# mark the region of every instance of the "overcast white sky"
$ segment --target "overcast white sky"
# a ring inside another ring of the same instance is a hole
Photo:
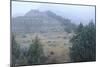
[[[58,4],[54,4],[40,3],[26,2],[20,2],[16,1],[18,2],[12,2],[12,16],[15,16],[13,17],[18,16],[22,16],[23,15],[32,9],[37,9],[41,11],[44,11],[49,10],[57,14],[58,15],[62,16],[62,17],[71,19],[72,21],[72,22],[76,23],[80,23],[81,22],[85,24],[86,24],[92,19],[94,22],[95,20],[95,7],[93,6],[86,6],[72,5],[68,5]]]

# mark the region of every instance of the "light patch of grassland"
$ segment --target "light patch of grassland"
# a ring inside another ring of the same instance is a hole
[[[61,33],[56,32],[58,33],[53,33],[55,34],[51,35],[46,36],[40,33],[32,33],[21,35],[23,34],[17,34],[16,36],[16,40],[21,46],[23,48],[27,47],[27,49],[32,42],[32,40],[34,40],[37,35],[40,40],[43,46],[44,53],[47,58],[48,58],[47,63],[52,63],[54,60],[56,63],[69,62],[70,62],[69,51],[70,53],[69,48],[70,46],[71,48],[71,43],[69,41],[73,35],[73,33],[59,32]]]

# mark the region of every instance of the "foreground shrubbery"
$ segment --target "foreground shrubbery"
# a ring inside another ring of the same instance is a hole
[[[16,63],[17,65],[19,61],[18,60],[20,56],[20,48],[19,44],[15,41],[15,38],[13,34],[12,37],[12,43],[11,41],[12,47],[12,60],[11,58],[12,62],[11,62],[13,67],[14,66],[15,66]]]
[[[84,61],[82,62],[87,61],[95,61],[96,59],[96,31],[95,24],[91,21],[88,25],[84,26],[82,25],[84,24],[80,24],[77,29],[77,31],[76,31],[74,36],[73,37],[70,41],[72,42],[72,46],[70,50],[70,56],[72,61],[75,62]]]
[[[39,40],[37,36],[35,39],[36,40],[32,40],[32,44],[30,44],[30,46],[28,50],[24,50],[20,49],[20,47],[16,42],[14,36],[12,38],[12,64],[13,66],[20,65],[26,65],[39,64],[44,64],[45,58],[43,51],[42,45]]]

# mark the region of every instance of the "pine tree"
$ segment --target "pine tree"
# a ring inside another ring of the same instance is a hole
[[[80,61],[95,61],[96,59],[96,35],[95,24],[92,22],[91,21],[88,25],[83,27],[84,26],[80,25],[79,26],[77,30],[78,30],[76,34],[71,40],[71,41],[73,45],[70,51],[70,54],[72,61],[77,61],[75,62]]]
[[[32,39],[32,44],[30,46],[28,53],[29,57],[28,58],[28,63],[31,64],[42,64],[43,63],[42,59],[43,61],[43,55],[44,57],[42,45],[39,40],[37,36],[36,37],[34,41]]]
[[[76,31],[78,33],[82,31],[83,27],[84,27],[82,23],[80,21],[80,23]]]

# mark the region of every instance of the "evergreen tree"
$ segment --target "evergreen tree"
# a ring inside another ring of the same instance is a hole
[[[70,51],[70,54],[72,61],[78,62],[76,61],[95,61],[96,59],[96,33],[95,24],[92,22],[91,22],[86,26],[81,25],[83,24],[79,25],[79,26],[77,30],[78,30],[76,34],[71,40],[71,41],[73,45]]]
[[[42,45],[39,40],[37,36],[36,37],[34,41],[32,39],[32,44],[30,46],[28,53],[29,57],[28,58],[28,63],[31,64],[42,64],[43,62],[43,55],[44,57]]]
[[[81,23],[80,23],[76,31],[77,33],[81,32],[83,28],[83,24]]]

